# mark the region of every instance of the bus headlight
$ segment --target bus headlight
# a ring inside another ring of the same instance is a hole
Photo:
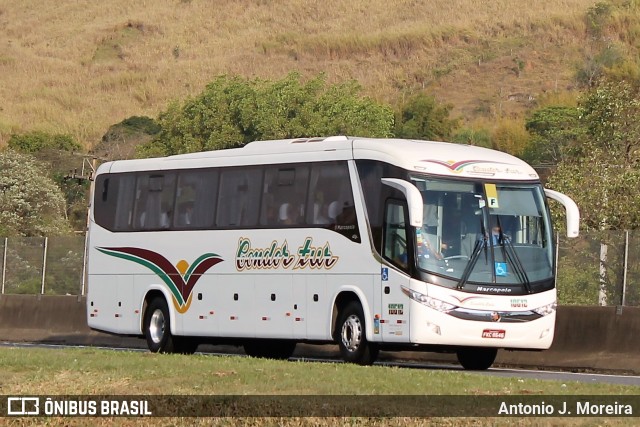
[[[542,316],[546,316],[552,314],[556,311],[557,305],[556,301],[552,303],[548,304],[532,310],[533,311],[538,314]]]
[[[411,299],[431,308],[441,312],[447,312],[457,307],[456,306],[435,298],[430,297],[414,290],[409,289],[403,286],[401,288],[404,293]]]

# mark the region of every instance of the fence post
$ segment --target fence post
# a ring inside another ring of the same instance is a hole
[[[600,244],[599,273],[599,288],[598,305],[603,306],[607,306],[607,295],[606,284],[607,274],[606,265],[607,261],[608,245],[601,240]]]
[[[47,255],[48,241],[48,237],[45,237],[44,240],[43,260],[42,277],[41,294],[43,294],[44,296],[45,291],[45,287],[46,267]]]
[[[629,243],[629,230],[625,230],[625,238],[624,257],[623,274],[622,293],[621,306],[625,307],[626,299],[626,295],[627,275],[628,265]]]
[[[6,236],[4,239],[3,260],[2,267],[3,265],[2,272],[2,279],[1,294],[4,294],[5,287],[6,269],[7,249],[8,242],[8,238]]]

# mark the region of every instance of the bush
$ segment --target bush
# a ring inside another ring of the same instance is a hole
[[[182,103],[174,102],[159,117],[161,131],[154,140],[139,147],[138,156],[146,157],[239,147],[255,140],[282,139],[313,136],[350,135],[377,137],[387,137],[392,135],[393,113],[390,108],[360,95],[360,88],[354,81],[329,86],[322,74],[305,82],[295,72],[280,80],[274,81],[258,80],[245,80],[239,77],[220,76],[210,83],[201,94]]]
[[[483,147],[487,148],[491,148],[493,144],[492,143],[491,136],[489,131],[485,129],[477,129],[466,127],[461,129],[455,133],[452,139],[453,142],[457,143]]]
[[[448,118],[452,107],[449,105],[442,106],[438,105],[434,97],[421,93],[409,99],[406,104],[402,105],[396,119],[395,136],[402,138],[436,140],[448,140],[451,136],[454,130],[458,125],[458,120]]]
[[[8,142],[8,147],[19,152],[33,154],[46,149],[67,151],[71,152],[75,151],[79,151],[83,148],[79,143],[74,140],[72,136],[64,134],[51,134],[39,131],[36,131],[23,134],[12,134]]]
[[[6,236],[46,236],[63,234],[69,232],[69,225],[66,219],[65,200],[60,189],[44,171],[44,169],[33,157],[10,150],[0,152],[0,205],[0,223]]]
[[[127,159],[135,157],[136,147],[150,142],[161,130],[160,124],[153,119],[145,116],[133,116],[111,126],[103,136],[99,144],[94,147],[91,152],[95,156],[109,160]]]

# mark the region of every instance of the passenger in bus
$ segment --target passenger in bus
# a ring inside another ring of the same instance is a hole
[[[162,212],[160,216],[159,223],[154,224],[154,220],[158,218],[156,215],[154,219],[152,215],[151,217],[151,221],[147,222],[147,212],[142,212],[140,216],[139,223],[140,228],[143,229],[168,228],[170,224],[170,220],[171,212]]]
[[[290,203],[283,203],[279,210],[279,223],[286,225],[291,225],[298,224],[299,222],[300,213],[299,209],[295,209],[294,205]]]
[[[325,205],[317,202],[315,203],[314,204],[314,215],[313,220],[314,224],[326,224],[330,222],[327,216],[328,206]]]
[[[440,245],[438,250],[435,249],[438,248],[436,235],[427,233],[423,227],[423,235],[422,244],[419,248],[419,254],[424,257],[430,259],[443,260],[444,256],[442,252],[449,247],[443,243]]]
[[[193,218],[193,211],[194,203],[190,201],[181,204],[180,208],[180,212],[178,216],[178,225],[183,226],[192,224]]]
[[[356,217],[355,206],[349,205],[345,202],[342,211],[336,218],[336,223],[340,225],[352,225],[356,223]]]
[[[163,228],[169,228],[170,225],[171,211],[167,211],[169,212],[163,212],[161,213],[160,222],[160,227]]]
[[[337,222],[336,220],[338,216],[342,211],[340,204],[340,202],[336,200],[336,201],[331,202],[328,207],[328,214],[329,220],[332,224]]]
[[[491,236],[491,240],[493,245],[495,245],[499,244],[500,240],[500,227],[496,225],[497,226],[492,227]]]
[[[501,244],[510,240],[510,235],[509,235],[504,232],[501,233],[501,227],[497,225],[492,226],[491,237],[491,241],[493,245],[496,245]]]

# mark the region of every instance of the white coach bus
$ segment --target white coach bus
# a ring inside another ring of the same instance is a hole
[[[252,142],[242,148],[139,160],[114,161],[101,165],[96,173],[90,220],[87,313],[89,327],[103,332],[146,337],[150,351],[192,353],[200,343],[230,343],[244,346],[247,355],[288,359],[298,342],[338,344],[344,360],[362,364],[373,363],[380,349],[455,352],[466,369],[487,369],[494,361],[498,349],[533,350],[548,349],[553,341],[556,307],[554,239],[546,197],[557,200],[566,207],[568,237],[578,236],[579,213],[574,201],[563,195],[543,188],[535,171],[523,161],[504,153],[478,147],[437,142],[333,136],[335,137]]]

